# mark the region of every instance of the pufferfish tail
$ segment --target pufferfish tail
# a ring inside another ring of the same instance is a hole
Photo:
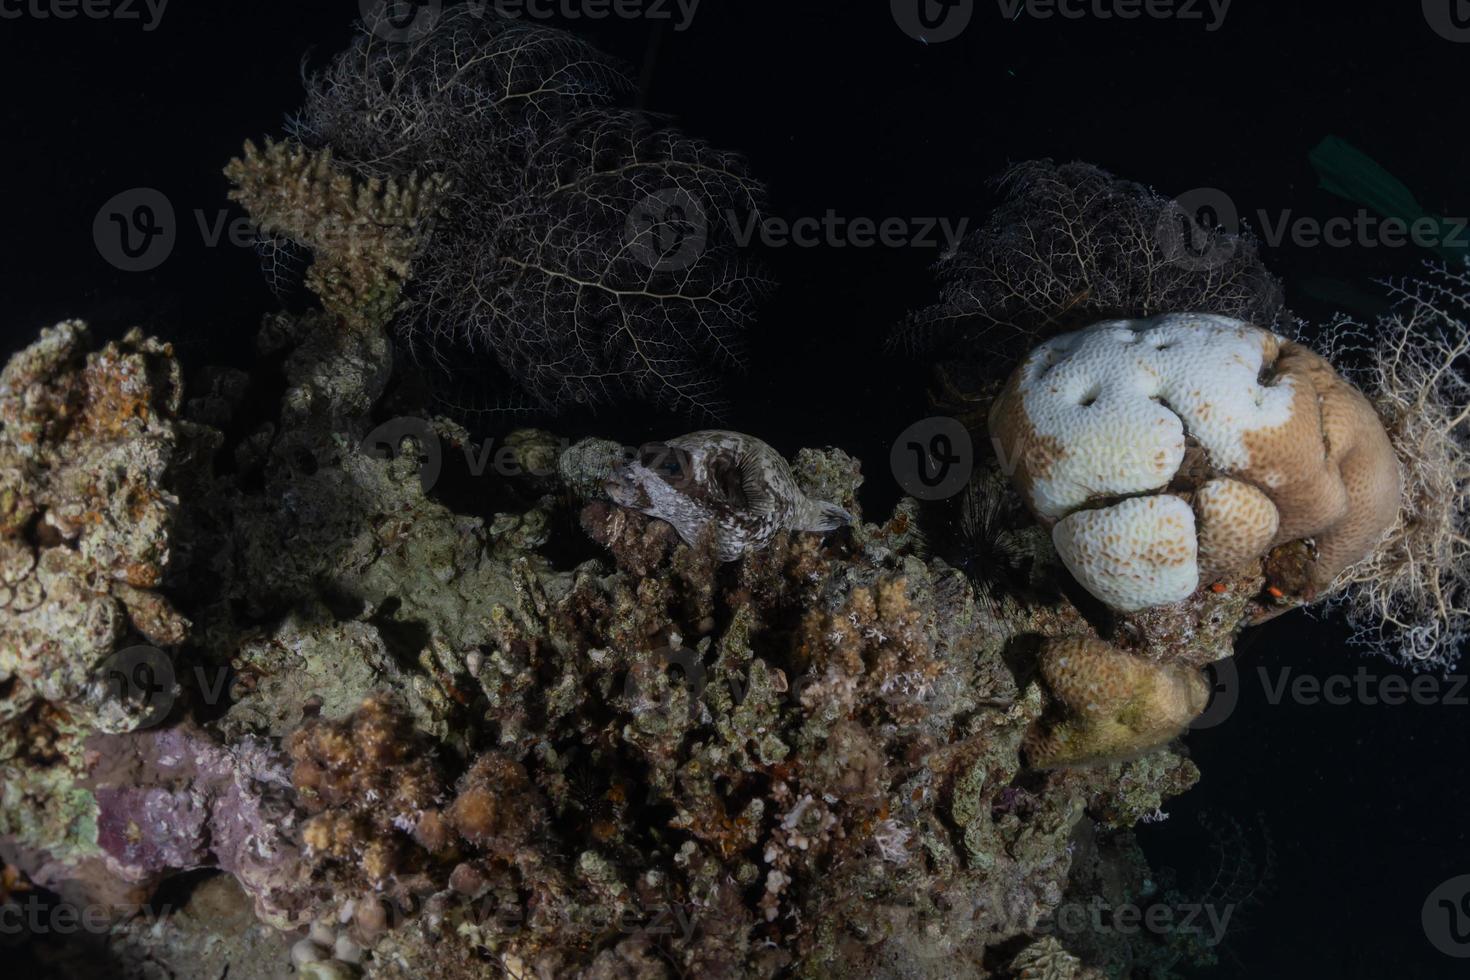
[[[835,504],[823,501],[812,501],[814,514],[808,524],[803,530],[818,532],[826,532],[850,525],[855,522],[852,514],[843,508]]]

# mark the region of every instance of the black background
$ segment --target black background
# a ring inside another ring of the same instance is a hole
[[[1325,136],[1337,135],[1365,151],[1406,184],[1432,213],[1470,213],[1464,107],[1470,47],[1438,36],[1414,0],[1356,5],[1235,0],[1219,31],[1199,20],[1005,19],[996,0],[982,0],[960,39],[925,45],[905,35],[882,1],[704,0],[687,32],[646,21],[556,21],[627,60],[646,81],[641,103],[716,145],[741,151],[769,186],[773,216],[983,219],[994,200],[987,181],[1011,162],[1040,156],[1088,160],[1172,196],[1197,187],[1223,188],[1246,214],[1341,216],[1355,207],[1320,190],[1306,154]],[[176,342],[188,366],[244,358],[260,314],[273,306],[249,249],[205,246],[191,212],[212,221],[227,205],[221,168],[246,138],[275,133],[299,99],[302,55],[319,64],[347,43],[356,2],[173,0],[151,33],[139,21],[0,18],[0,326],[9,352],[61,317],[84,316],[106,337],[138,322]],[[1195,815],[1204,811],[1252,826],[1260,813],[1276,844],[1275,888],[1229,941],[1216,977],[1446,977],[1470,974],[1470,963],[1436,953],[1420,928],[1421,905],[1435,884],[1470,870],[1464,811],[1470,705],[1270,704],[1257,670],[1325,676],[1364,667],[1381,676],[1401,669],[1347,649],[1340,629],[1296,613],[1242,640],[1240,704],[1226,723],[1188,738],[1205,777],[1198,788],[1167,806],[1171,819],[1140,831],[1152,858],[1191,878],[1212,870]],[[883,335],[911,308],[932,301],[934,248],[786,248],[763,255],[781,285],[755,327],[753,369],[734,383],[735,414],[727,421],[790,452],[803,445],[840,445],[864,459],[866,507],[884,511],[898,496],[886,464],[890,439],[924,413],[924,371],[881,353]],[[164,191],[180,216],[179,246],[155,272],[122,274],[99,257],[90,230],[99,206],[116,193],[143,185]],[[1319,320],[1333,312],[1304,292],[1303,283],[1325,276],[1373,295],[1375,278],[1412,273],[1428,255],[1414,248],[1293,246],[1263,248],[1296,313]],[[607,410],[597,419],[564,423],[629,441],[679,431],[680,421]]]

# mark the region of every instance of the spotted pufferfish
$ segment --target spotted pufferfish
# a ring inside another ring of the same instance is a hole
[[[854,516],[836,504],[809,498],[797,485],[786,460],[770,445],[749,435],[724,430],[703,430],[641,448],[637,458],[615,468],[604,487],[614,503],[670,523],[685,542],[693,544],[712,527],[719,560],[731,561],[768,543],[779,530],[826,532],[850,524]]]

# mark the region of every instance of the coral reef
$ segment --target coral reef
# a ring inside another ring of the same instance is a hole
[[[703,431],[631,455],[615,442],[523,429],[504,441],[505,465],[477,466],[469,432],[430,412],[389,337],[480,344],[545,409],[632,393],[675,407],[709,408],[709,365],[731,361],[755,286],[718,226],[682,261],[639,215],[640,199],[674,189],[686,211],[753,210],[758,192],[730,158],[610,106],[618,69],[570,37],[463,5],[404,43],[376,44],[370,30],[313,82],[291,144],[270,144],[230,166],[238,197],[275,237],[311,251],[309,282],[323,309],[264,317],[251,370],[207,368],[186,395],[172,350],[135,332],[96,351],[80,323],[49,329],[0,374],[0,578],[9,615],[0,631],[0,849],[11,885],[106,910],[106,928],[79,949],[34,942],[36,959],[73,976],[221,976],[392,977],[512,975],[589,977],[1094,976],[1118,962],[1106,944],[1047,932],[1063,903],[1142,889],[1130,828],[1200,776],[1174,738],[1205,705],[1201,667],[1225,655],[1267,579],[1253,539],[1217,532],[1240,517],[1259,536],[1264,508],[1224,472],[1196,489],[1205,559],[1221,578],[1166,606],[1109,611],[1060,575],[1045,528],[1035,526],[998,466],[982,460],[958,518],[980,555],[959,559],[914,499],[869,522],[858,505],[861,463],[839,449],[800,449],[791,463],[755,437]],[[1269,324],[1272,283],[1245,252],[1213,285],[1161,279],[1164,300],[1203,295]],[[1034,200],[1101,179],[1134,217],[1166,211],[1152,196],[1075,167],[1044,189],[1045,166],[1022,181]],[[1123,269],[1076,312],[1138,296]],[[150,921],[139,905],[179,900]]]
[[[442,423],[384,429],[371,415],[392,371],[381,329],[341,330],[320,315],[267,317],[259,345],[280,367],[283,384],[259,407],[222,373],[188,405],[234,435],[183,420],[166,462],[182,503],[169,526],[175,559],[163,595],[188,618],[173,706],[151,729],[106,734],[62,720],[79,694],[63,688],[7,727],[20,797],[6,785],[4,838],[11,860],[50,887],[101,901],[108,881],[132,890],[134,904],[183,873],[227,875],[262,920],[292,932],[276,952],[316,976],[420,976],[454,955],[514,972],[623,977],[672,968],[711,976],[840,975],[876,958],[897,970],[1003,971],[1012,941],[1062,898],[1072,841],[1092,811],[1127,822],[1193,782],[1192,768],[1172,747],[1134,761],[1036,774],[1021,754],[1049,694],[1007,662],[1014,646],[1089,628],[1065,599],[1011,596],[999,605],[978,600],[966,574],[926,554],[908,507],[881,525],[859,520],[857,461],[837,450],[802,450],[788,473],[801,498],[837,501],[854,516],[849,531],[826,538],[782,528],[727,563],[708,534],[685,542],[670,524],[597,498],[602,480],[627,458],[616,444],[593,439],[547,456],[545,435],[520,433],[512,451],[535,470],[485,474],[484,514],[458,513],[424,487],[425,458],[461,437]],[[576,519],[603,555],[561,567],[541,552],[561,515]],[[156,942],[119,933],[106,947],[112,957],[154,955]],[[68,391],[70,375],[49,373],[30,384],[37,405]],[[375,450],[394,431],[415,432],[415,443]],[[192,949],[184,923],[162,930]],[[47,339],[15,362],[34,364]]]
[[[169,482],[180,439],[178,420],[183,385],[168,348],[133,331],[121,341],[89,354],[86,326],[70,320],[45,331],[38,342],[9,363],[0,376],[0,601],[6,613],[0,626],[0,720],[15,719],[39,700],[67,701],[110,731],[133,727],[147,710],[128,697],[130,685],[113,683],[99,670],[129,636],[165,647],[181,642],[188,624],[158,590],[170,565],[172,528],[178,501]]]

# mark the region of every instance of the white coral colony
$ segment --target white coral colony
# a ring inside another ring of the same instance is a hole
[[[1032,351],[1013,374],[991,411],[990,428],[998,453],[1035,513],[1049,525],[1061,559],[1084,587],[1115,609],[1130,611],[1185,599],[1203,582],[1233,571],[1281,542],[1311,537],[1317,553],[1311,584],[1319,590],[1368,552],[1395,518],[1399,502],[1399,473],[1389,440],[1367,400],[1312,351],[1245,322],[1217,315],[1171,314],[1147,319],[1106,321],[1047,341]]]

